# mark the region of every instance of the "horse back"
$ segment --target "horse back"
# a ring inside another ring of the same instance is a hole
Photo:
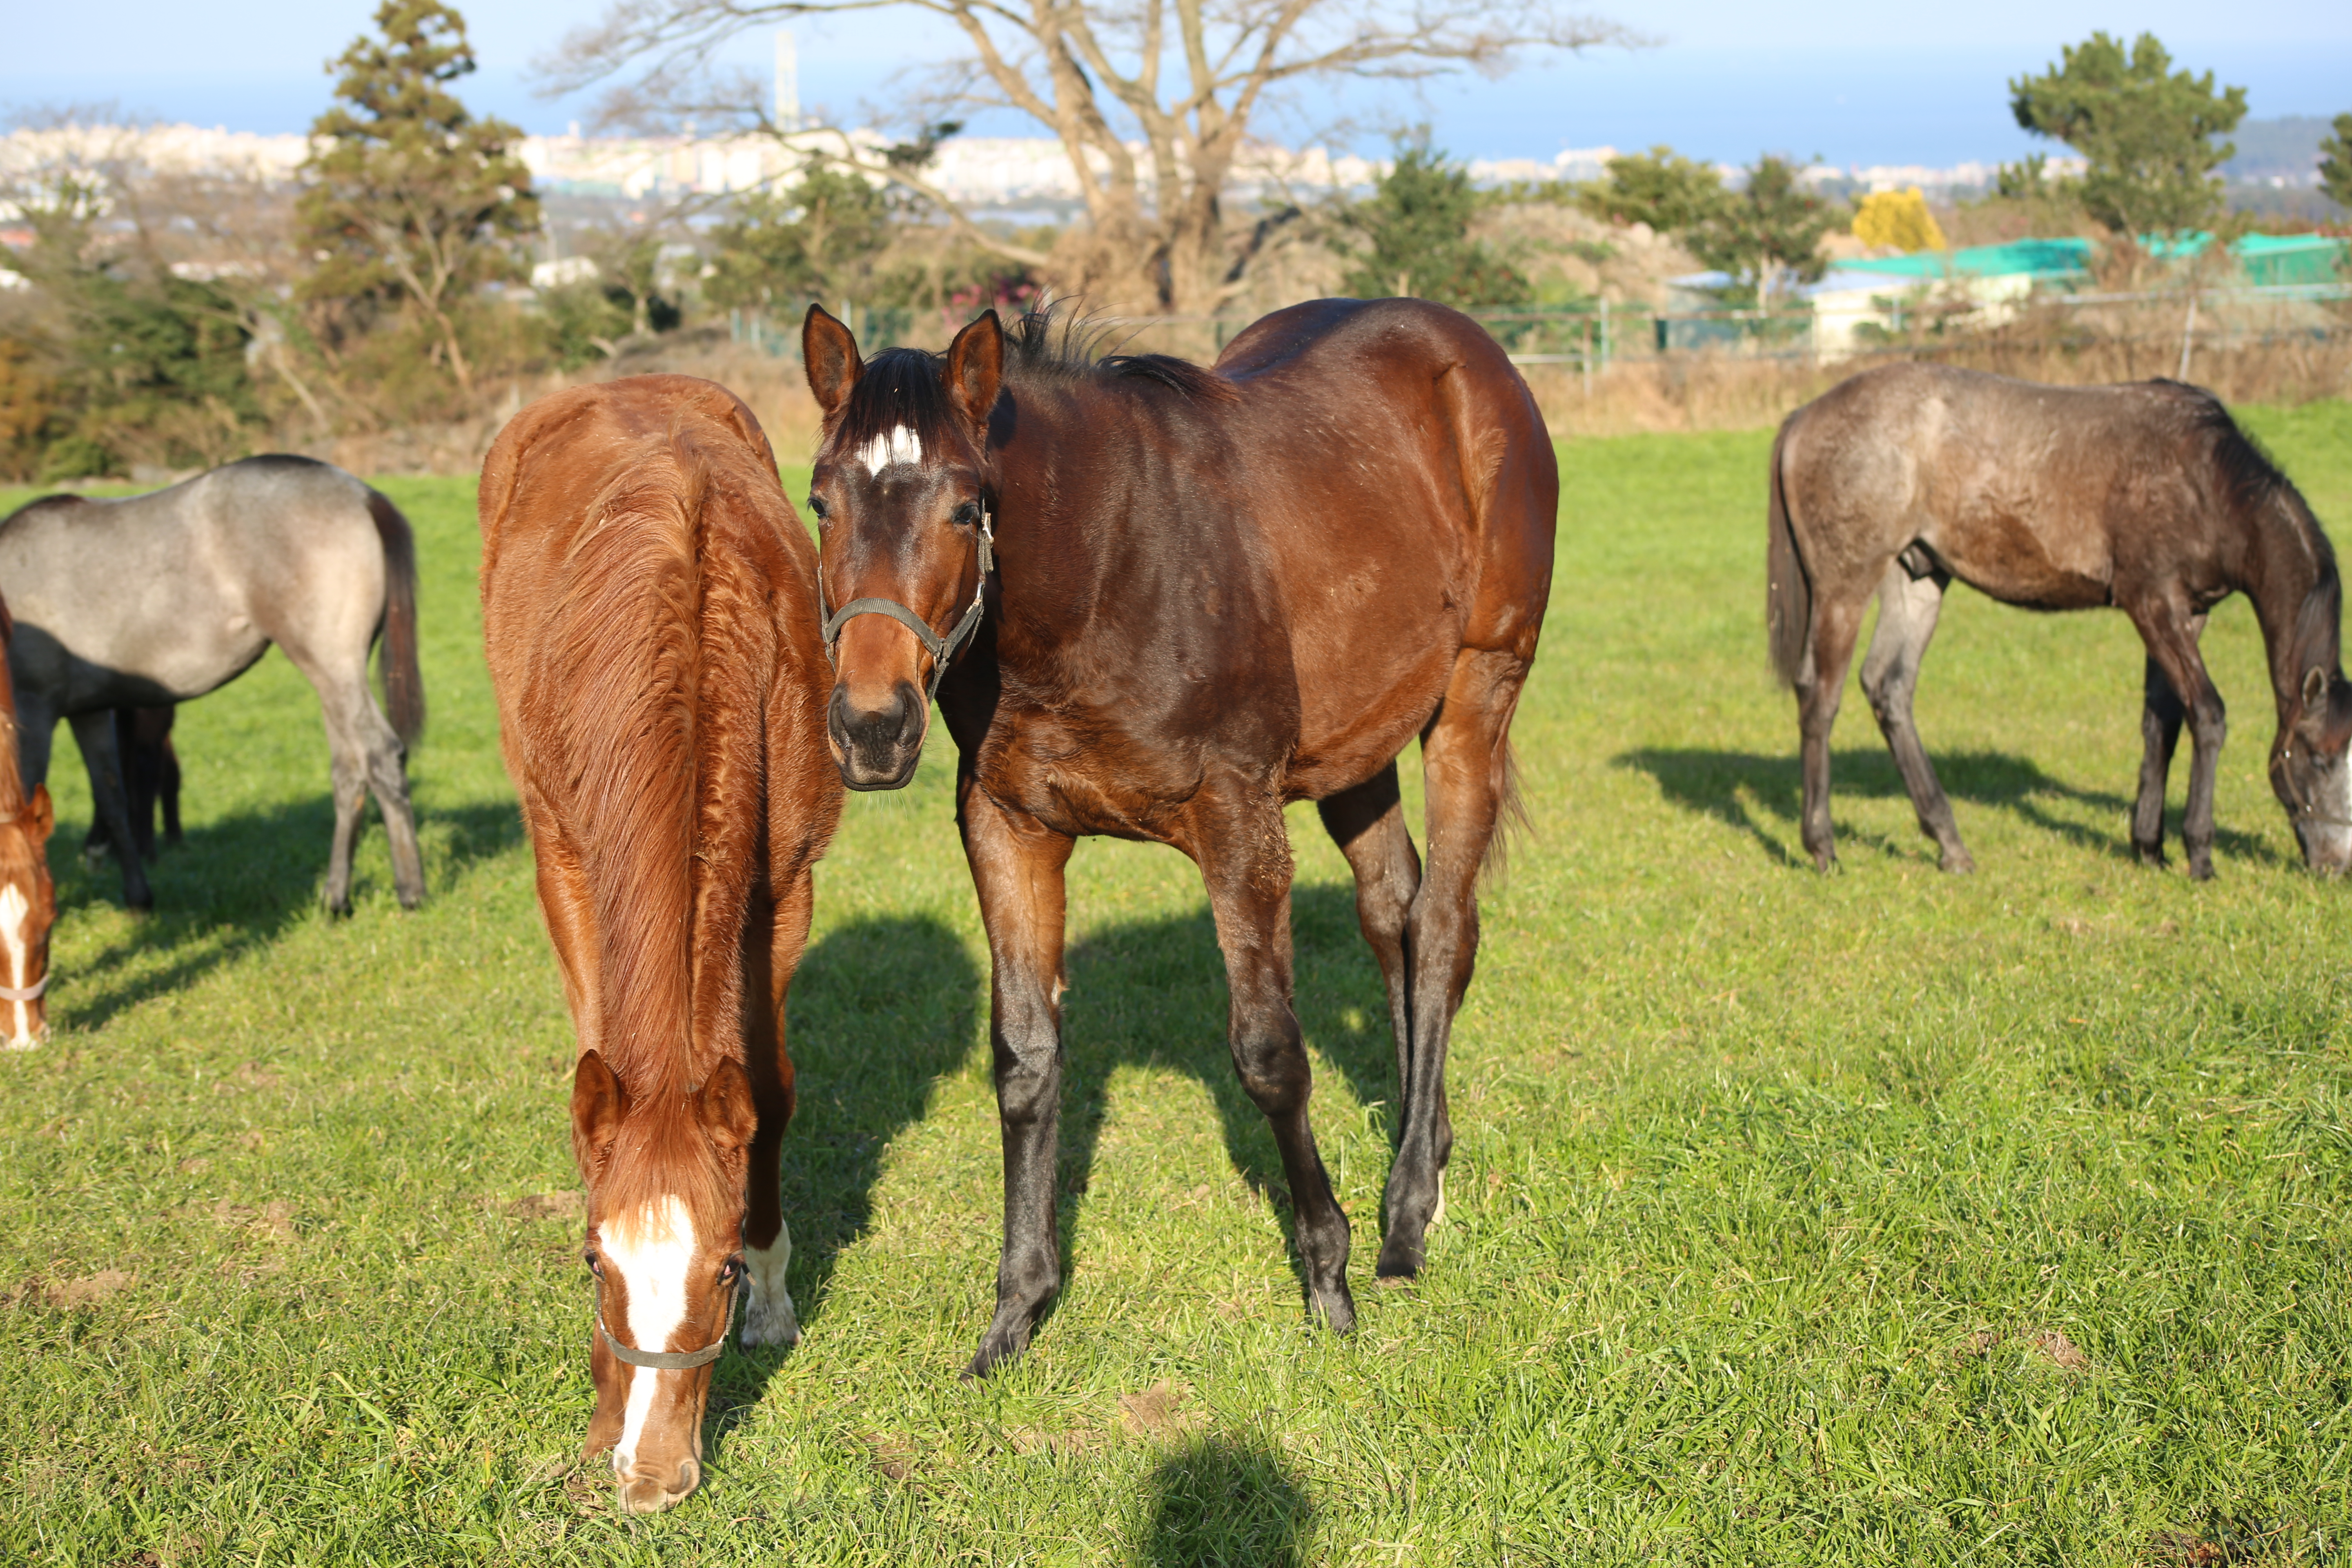
[[[566,954],[567,972],[591,976],[607,1061],[633,1086],[681,1070],[698,1083],[722,1053],[740,1056],[744,929],[760,875],[772,900],[800,884],[833,830],[841,788],[824,741],[824,665],[817,631],[814,548],[782,493],[771,447],[740,401],[712,384],[681,376],[651,376],[570,390],[540,401],[507,425],[486,462],[480,495],[485,632],[507,756],[541,859],[543,902],[554,879],[579,894],[589,952]]]
[[[1468,317],[1423,300],[1316,300],[1267,316],[1235,339],[1217,364],[1239,393],[1229,422],[1243,434],[1241,468],[1262,544],[1280,583],[1301,689],[1301,793],[1317,793],[1427,721],[1462,652],[1493,653],[1522,667],[1533,658],[1551,580],[1559,488],[1556,455],[1533,396],[1500,346]]]
[[[2205,603],[2223,595],[2242,574],[2246,531],[2214,457],[2216,430],[2236,431],[2217,402],[2201,390],[2166,381],[2090,387],[2054,387],[1940,365],[1898,364],[1856,375],[1791,416],[1783,427],[1778,473],[1804,570],[1831,595],[1866,593],[1888,560],[1916,542],[1941,568],[2000,601],[2039,609],[2086,608],[2174,591]]]

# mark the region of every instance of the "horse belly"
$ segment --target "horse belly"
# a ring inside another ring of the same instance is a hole
[[[1958,578],[2000,602],[2028,608],[2066,610],[2102,606],[2111,602],[2114,565],[2103,527],[2078,527],[2044,516],[2038,525],[2011,510],[1988,509],[1966,517],[1958,527],[1936,526],[1921,535],[1938,561]]]

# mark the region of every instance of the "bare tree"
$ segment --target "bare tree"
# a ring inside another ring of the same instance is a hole
[[[1415,82],[1465,68],[1497,77],[1532,54],[1642,42],[1612,21],[1567,12],[1559,0],[615,0],[601,25],[575,33],[541,69],[551,92],[609,84],[608,113],[625,119],[726,115],[779,134],[750,81],[717,82],[710,68],[720,46],[741,32],[802,18],[907,5],[945,20],[962,36],[963,51],[942,64],[929,114],[930,140],[943,131],[940,117],[990,109],[1017,110],[1047,127],[1066,149],[1087,210],[1087,226],[1054,258],[984,232],[920,172],[922,141],[886,160],[835,131],[836,159],[887,175],[933,203],[968,237],[1007,258],[1055,269],[1064,287],[1094,292],[1108,301],[1179,313],[1212,310],[1241,290],[1265,226],[1228,236],[1221,205],[1255,119],[1286,92],[1312,80],[1374,79]]]

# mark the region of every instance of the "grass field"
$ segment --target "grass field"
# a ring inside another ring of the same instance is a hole
[[[386,480],[420,531],[431,731],[412,762],[432,900],[404,916],[373,829],[348,923],[318,910],[331,816],[317,705],[280,655],[181,715],[190,839],[156,871],[157,916],[138,923],[76,858],[88,793],[62,740],[54,1041],[0,1065],[0,1562],[164,1566],[193,1563],[2095,1563],[2341,1561],[2352,1534],[2351,888],[2311,879],[2262,777],[2272,720],[2258,638],[2242,600],[2216,614],[2207,647],[2238,721],[2221,766],[2217,881],[2137,868],[2124,827],[2138,748],[2139,651],[2121,616],[2033,617],[1956,593],[1923,683],[1919,717],[1981,871],[1939,876],[1859,697],[1849,699],[1836,761],[1843,874],[1799,867],[1793,703],[1768,679],[1761,645],[1764,433],[1602,440],[1568,447],[1556,599],[1517,732],[1535,826],[1486,900],[1484,962],[1456,1033],[1452,1204],[1417,1289],[1372,1287],[1394,1059],[1339,856],[1297,811],[1298,1009],[1316,1057],[1318,1129],[1355,1232],[1360,1331],[1339,1342],[1305,1326],[1274,1147],[1226,1063],[1221,970],[1195,876],[1173,852],[1087,840],[1074,863],[1064,1300],[1021,1365],[979,1387],[955,1379],[990,1311],[999,1197],[981,942],[938,747],[907,792],[850,798],[792,1008],[803,1097],[784,1169],[804,1343],[720,1363],[705,1490],[670,1515],[620,1516],[602,1462],[582,1465],[589,1314],[565,1126],[571,1046],[479,660],[470,483]],[[2352,405],[2250,416],[2341,538],[2352,538]]]

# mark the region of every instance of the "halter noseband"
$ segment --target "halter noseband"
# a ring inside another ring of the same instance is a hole
[[[942,639],[921,617],[899,601],[869,595],[851,601],[837,611],[828,611],[822,568],[817,576],[824,646],[829,664],[836,663],[835,651],[840,632],[848,620],[863,615],[883,615],[906,626],[935,660],[926,695],[926,705],[934,700],[940,684],[951,660],[975,632],[984,610],[984,594],[988,577],[994,569],[992,528],[990,514],[984,503],[979,515],[979,570],[974,596],[958,625]]]
[[[2290,805],[2295,821],[2352,829],[2352,818],[2323,813],[2307,800],[2296,784],[2290,762],[2294,750],[2294,742],[2291,734],[2273,754],[2269,769],[2279,792]],[[2347,765],[2352,765],[2352,759],[2347,759]]]
[[[601,1308],[602,1284],[599,1280],[596,1330],[605,1347],[623,1363],[635,1366],[658,1370],[686,1370],[706,1365],[719,1359],[725,1350],[740,1291],[730,1292],[727,1319],[716,1342],[700,1350],[687,1352],[650,1352],[625,1346],[611,1335],[604,1322]]]
[[[39,980],[29,987],[17,987],[0,985],[0,1002],[19,1003],[28,1003],[40,999],[45,993],[49,976],[46,972]]]

